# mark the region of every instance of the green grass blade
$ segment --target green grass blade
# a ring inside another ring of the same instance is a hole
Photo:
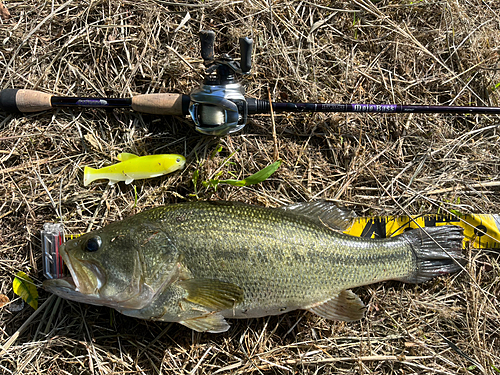
[[[252,175],[243,180],[233,180],[235,179],[220,180],[219,183],[225,183],[236,186],[247,186],[257,184],[264,181],[270,177],[280,166],[283,161],[279,160],[274,163],[266,167]]]

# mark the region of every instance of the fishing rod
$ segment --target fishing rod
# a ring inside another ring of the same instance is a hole
[[[214,52],[215,32],[206,30],[200,32],[201,54],[206,69],[203,83],[188,95],[173,93],[143,94],[128,98],[70,97],[58,96],[34,90],[16,89],[5,89],[0,92],[0,111],[12,113],[32,113],[60,107],[101,108],[129,108],[138,112],[157,115],[190,116],[194,123],[197,131],[204,134],[220,136],[239,131],[246,125],[249,115],[266,114],[271,113],[271,107],[274,112],[294,112],[298,113],[311,112],[376,113],[441,113],[464,114],[500,114],[500,107],[450,106],[420,105],[374,104],[297,103],[276,103],[258,99],[245,97],[245,89],[237,78],[238,75],[248,75],[251,69],[253,40],[247,37],[240,39],[240,63],[226,53],[216,58]]]

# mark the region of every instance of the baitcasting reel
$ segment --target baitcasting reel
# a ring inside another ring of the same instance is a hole
[[[216,59],[214,55],[214,47],[215,33],[211,31],[201,31],[200,35],[201,45],[201,54],[206,68],[204,81],[201,86],[190,93],[189,113],[196,126],[196,130],[204,134],[220,136],[241,130],[247,123],[248,107],[244,89],[237,78],[238,74],[249,74],[251,67],[252,50],[253,40],[247,37],[240,39],[241,63],[235,62],[227,53]]]

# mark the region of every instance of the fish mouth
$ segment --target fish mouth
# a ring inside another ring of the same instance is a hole
[[[73,278],[69,276],[70,277],[65,277],[46,280],[43,283],[43,288],[48,291],[56,295],[65,299],[99,306],[105,306],[105,301],[99,295],[83,294],[76,290],[76,286]]]
[[[42,283],[45,289],[55,294],[68,299],[80,301],[83,299],[87,302],[97,304],[96,302],[100,299],[99,291],[106,281],[106,276],[98,264],[88,261],[72,260],[69,256],[64,244],[59,249],[59,253],[65,266],[69,272],[69,276],[60,277],[46,280]]]
[[[53,288],[57,288],[62,289],[69,291],[75,291],[76,293],[76,287],[72,277],[68,276],[69,277],[61,277],[61,278],[45,280],[43,284],[46,289],[50,288],[51,291]]]
[[[149,286],[142,283],[142,279],[138,273],[140,272],[140,261],[139,257],[135,260],[136,270],[130,279],[128,285],[121,289],[116,289],[112,284],[108,285],[108,278],[106,273],[102,266],[97,262],[89,260],[81,260],[71,255],[71,250],[73,247],[78,248],[79,242],[68,242],[61,245],[59,249],[59,255],[62,259],[62,263],[66,272],[57,277],[43,281],[44,289],[63,298],[77,302],[81,302],[101,306],[106,306],[114,308],[120,311],[124,309],[139,309],[151,303],[152,299],[155,295],[154,290]]]

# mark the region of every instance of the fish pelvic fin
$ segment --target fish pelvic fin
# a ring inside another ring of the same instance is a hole
[[[184,308],[184,310],[201,311],[200,315],[194,317],[190,317],[178,322],[185,326],[199,332],[203,332],[218,333],[227,331],[230,327],[221,313],[222,310],[227,310],[234,309],[237,304],[243,301],[244,293],[240,287],[234,284],[221,281],[214,279],[198,279],[194,278],[184,280],[177,282],[177,285],[184,290],[185,294],[183,301],[188,304]]]
[[[83,179],[84,186],[87,186],[92,182],[98,178],[93,174],[98,170],[90,167],[86,166],[84,168],[84,181]]]
[[[465,260],[462,256],[463,241],[464,237],[462,228],[457,226],[447,225],[436,227],[429,227],[411,230],[402,235],[404,239],[408,241],[415,256],[416,260],[416,269],[408,276],[397,280],[409,283],[419,283],[427,281],[435,277],[454,272],[460,270],[465,262]]]
[[[199,332],[219,333],[226,332],[230,327],[230,326],[222,315],[218,313],[214,313],[198,317],[184,320],[179,322],[181,324],[189,328]]]
[[[328,300],[307,308],[307,310],[326,319],[345,321],[356,321],[362,319],[364,312],[366,309],[364,304],[358,296],[350,290],[344,290],[334,297]]]

